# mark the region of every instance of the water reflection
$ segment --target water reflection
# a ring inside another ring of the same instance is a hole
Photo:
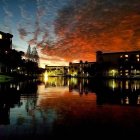
[[[138,80],[116,80],[113,79],[109,80],[100,82],[100,87],[96,89],[97,100],[97,104],[113,104],[130,105],[139,105],[140,101],[139,102],[140,96],[140,81]]]
[[[48,136],[60,133],[62,128],[59,126],[64,126],[70,131],[68,126],[75,127],[71,129],[77,130],[76,129],[80,123],[85,125],[85,121],[89,126],[89,119],[97,128],[96,121],[94,120],[99,120],[100,123],[102,116],[106,116],[108,120],[108,112],[105,110],[111,110],[108,108],[106,108],[106,105],[110,107],[112,111],[112,107],[114,105],[125,107],[134,107],[140,105],[140,80],[116,80],[112,79],[108,80],[103,80],[76,78],[52,77],[47,77],[45,80],[40,82],[31,80],[22,82],[0,83],[0,137],[4,135],[7,137],[13,135],[19,136],[23,135],[27,136],[32,135],[46,135]],[[124,114],[123,109],[118,107],[113,110],[114,113],[118,113],[116,116],[119,116],[119,111]],[[139,107],[136,111],[138,116],[140,117],[140,110]],[[128,113],[133,111],[127,109]],[[102,105],[106,109],[102,108],[101,110]],[[123,117],[127,116],[129,114],[122,116]],[[106,121],[109,123],[110,120]],[[124,118],[120,119],[124,120]],[[91,119],[96,118],[93,120]],[[116,120],[117,118],[113,119]]]
[[[140,80],[117,80],[113,79],[107,80],[86,79],[87,78],[72,78],[68,79],[63,77],[49,77],[45,83],[45,88],[54,87],[66,87],[66,85],[69,89],[69,92],[75,92],[79,93],[80,96],[84,94],[92,93],[96,93],[97,99],[97,104],[117,104],[128,105],[126,104],[133,105],[139,105],[140,103],[139,98],[140,100],[139,90],[140,92]]]

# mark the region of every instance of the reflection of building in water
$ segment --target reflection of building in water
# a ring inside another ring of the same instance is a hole
[[[45,87],[58,87],[67,86],[68,84],[68,79],[64,77],[48,77],[46,81],[45,82]]]
[[[81,61],[78,63],[74,63],[70,62],[69,65],[68,75],[73,76],[87,77],[94,76],[96,71],[96,63],[94,62],[90,62],[84,61],[86,62]]]
[[[10,87],[10,83],[1,83],[0,86],[0,124],[9,124],[10,122],[10,108],[12,108],[16,106],[20,106],[20,95],[18,91],[16,86],[12,87]]]
[[[136,80],[116,80],[112,79],[112,80],[105,81],[99,84],[100,86],[96,88],[97,100],[97,104],[116,104],[135,105],[139,105],[140,103],[140,81]]]
[[[16,107],[14,106],[19,107],[25,103],[26,105],[27,112],[28,112],[34,108],[35,108],[37,100],[37,82],[35,81],[24,81],[26,82],[22,82],[4,83],[0,83],[0,124],[9,124],[10,122],[10,109]]]
[[[88,92],[93,92],[93,88],[94,88],[91,84],[91,82],[92,84],[91,79],[83,78],[70,78],[69,81],[69,91],[73,91],[74,90],[80,93],[81,94],[88,94]]]
[[[98,66],[98,74],[105,76],[118,77],[122,76],[129,77],[140,77],[140,51],[121,52],[109,53],[104,53],[100,51],[99,50],[96,54],[96,59]]]

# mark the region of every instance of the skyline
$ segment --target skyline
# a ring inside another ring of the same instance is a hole
[[[96,51],[100,50],[106,52],[123,51],[140,50],[140,38],[139,40],[140,32],[140,1],[138,0],[124,0],[123,2],[120,0],[78,0],[13,0],[15,1],[7,0],[2,0],[0,11],[0,16],[2,17],[0,21],[0,30],[4,32],[8,32],[14,35],[13,38],[13,48],[19,50],[26,52],[29,44],[32,46],[30,47],[36,46],[39,53],[41,66],[48,65],[68,65],[69,62],[79,62],[80,60],[87,61],[95,61]]]

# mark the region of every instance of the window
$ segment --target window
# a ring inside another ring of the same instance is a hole
[[[128,72],[128,70],[125,70],[125,72]]]
[[[2,35],[0,33],[0,39],[2,39]]]
[[[136,57],[139,58],[139,54],[137,54]]]
[[[128,61],[127,57],[125,60],[126,61]]]
[[[128,55],[125,55],[125,57],[128,57]]]

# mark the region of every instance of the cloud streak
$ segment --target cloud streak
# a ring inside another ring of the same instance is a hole
[[[8,3],[6,0],[3,0],[3,5],[4,3],[3,7],[4,15],[4,29],[6,32],[10,32],[11,34],[11,28],[13,13],[10,11]]]

